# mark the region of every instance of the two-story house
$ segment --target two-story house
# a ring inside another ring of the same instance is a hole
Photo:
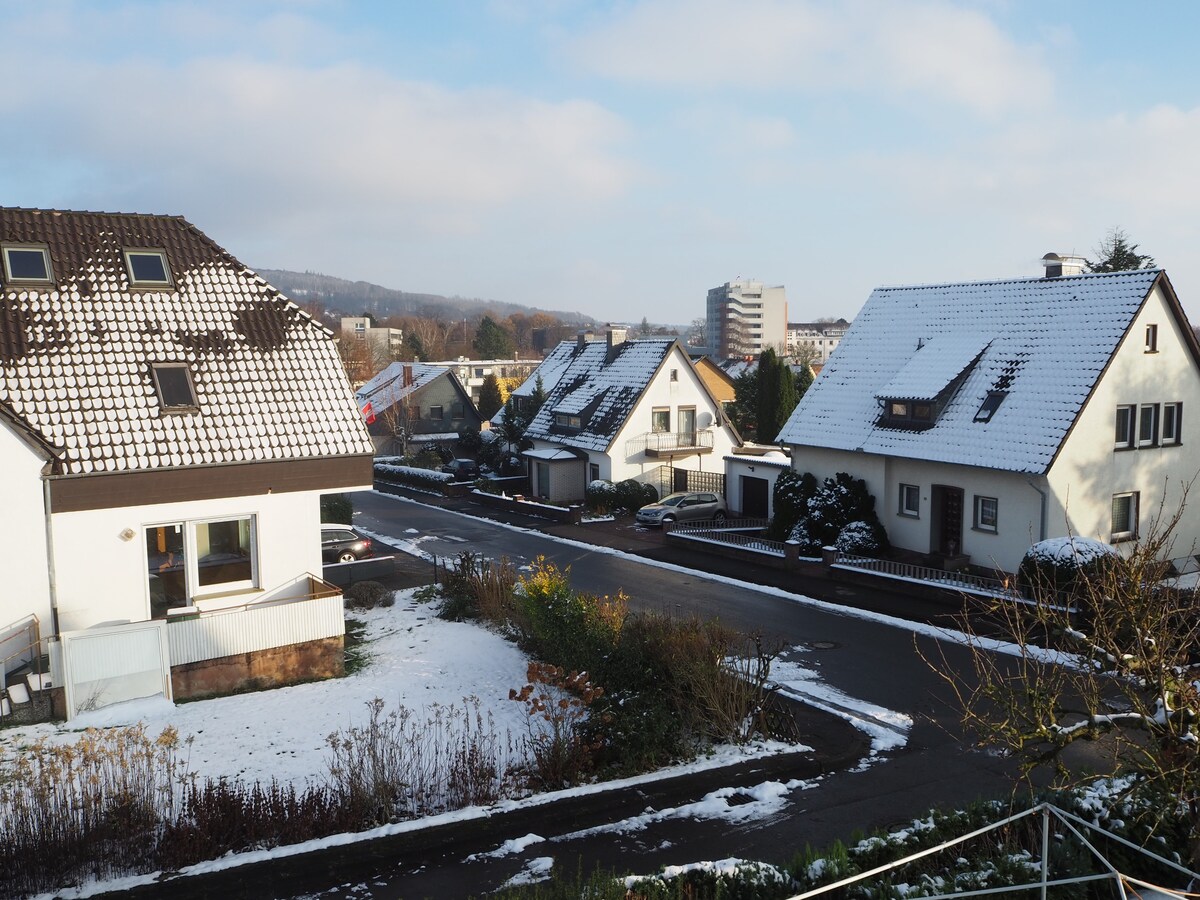
[[[47,652],[60,714],[155,694],[179,697],[341,673],[344,623],[341,592],[321,580],[319,496],[329,492],[370,487],[372,447],[330,332],[181,217],[0,209],[0,468],[4,470],[0,556],[7,579],[0,603],[0,678],[24,665],[36,669]],[[8,681],[9,701],[20,704],[25,686]]]
[[[1074,275],[1053,254],[1046,256],[1047,277],[1004,281],[876,289],[779,437],[792,447],[794,469],[825,477],[844,470],[866,481],[894,546],[1013,573],[1032,542],[1073,533],[1120,545],[1142,535],[1162,510],[1173,513],[1200,465],[1188,448],[1200,439],[1200,348],[1165,272],[1154,270]],[[1174,553],[1187,556],[1200,533],[1200,505],[1193,500],[1180,522]]]
[[[715,483],[723,481],[723,457],[741,441],[690,360],[685,348],[675,339],[659,338],[628,341],[624,329],[609,327],[603,341],[579,340],[560,344],[522,387],[532,384],[541,375],[547,398],[526,432],[535,447],[524,454],[530,463],[532,490],[539,496],[560,502],[582,499],[587,482],[601,478],[615,482],[630,478],[653,484],[661,492],[700,488],[712,490]]]
[[[355,392],[378,455],[403,454],[416,445],[456,440],[461,429],[479,430],[481,423],[479,412],[454,372],[442,365],[397,362],[391,364]]]

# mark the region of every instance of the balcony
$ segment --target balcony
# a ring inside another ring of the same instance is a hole
[[[627,443],[626,456],[632,456],[643,452],[648,457],[671,457],[708,454],[713,453],[713,435],[711,431],[690,431],[686,432],[650,432],[631,439]]]

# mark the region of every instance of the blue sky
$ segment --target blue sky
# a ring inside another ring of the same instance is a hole
[[[0,187],[5,205],[181,214],[253,267],[312,270],[407,290],[474,296],[584,312],[603,320],[686,322],[702,314],[706,289],[742,275],[787,287],[791,320],[853,315],[875,285],[1036,276],[1044,252],[1092,252],[1109,229],[1118,225],[1168,270],[1186,308],[1199,312],[1200,84],[1195,48],[1200,4],[905,0],[623,0],[519,0],[355,3],[318,0],[215,2],[1,2],[10,88],[0,96],[6,129],[0,152]]]

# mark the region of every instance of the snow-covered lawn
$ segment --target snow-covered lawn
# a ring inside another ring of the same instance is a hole
[[[325,776],[328,756],[325,738],[329,734],[367,721],[367,703],[378,697],[392,710],[398,705],[423,711],[435,704],[463,706],[464,698],[477,697],[484,715],[491,714],[499,734],[509,729],[515,737],[525,733],[526,723],[521,704],[508,700],[508,690],[525,685],[527,658],[514,645],[482,627],[437,619],[434,606],[417,602],[412,591],[398,592],[395,607],[350,613],[366,624],[366,651],[372,658],[359,672],[344,678],[174,705],[160,698],[120,704],[78,717],[68,725],[48,724],[0,730],[0,753],[45,735],[71,742],[84,727],[144,723],[153,736],[171,724],[184,737],[193,736],[189,766],[202,777],[291,782],[297,786]]]

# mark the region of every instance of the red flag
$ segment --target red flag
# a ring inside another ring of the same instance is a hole
[[[371,425],[376,419],[373,409],[372,404],[369,400],[362,409],[362,414],[364,417],[366,424]]]

